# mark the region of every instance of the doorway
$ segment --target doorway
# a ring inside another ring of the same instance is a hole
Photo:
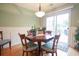
[[[54,35],[58,33],[60,33],[60,37],[58,45],[58,49],[63,50],[61,51],[67,52],[68,50],[68,36],[69,22],[69,17],[70,13],[66,12],[68,13],[65,13],[54,15],[50,17],[47,17],[46,20],[46,30],[48,30],[52,31],[52,35]]]

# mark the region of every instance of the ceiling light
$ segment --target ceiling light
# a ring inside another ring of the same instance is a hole
[[[41,4],[39,4],[39,11],[35,12],[35,14],[36,16],[41,18],[42,17],[45,15],[45,12],[41,10]]]

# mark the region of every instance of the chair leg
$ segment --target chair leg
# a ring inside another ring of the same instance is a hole
[[[0,47],[0,57],[1,55],[1,45]]]
[[[11,42],[10,40],[9,44],[10,50],[11,48]]]
[[[28,56],[28,52],[26,52],[26,56]]]
[[[23,57],[24,55],[24,50],[22,55]]]
[[[32,53],[34,54],[32,54],[33,56],[37,54],[36,51],[37,53],[37,49],[35,52],[35,49]]]
[[[57,53],[56,51],[56,55],[57,57]]]
[[[52,53],[52,56],[54,56],[54,53]]]
[[[43,57],[43,50],[41,50],[41,53]]]

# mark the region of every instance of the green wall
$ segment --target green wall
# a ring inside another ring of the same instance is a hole
[[[40,25],[39,20],[35,15],[33,11],[25,8],[19,7],[14,4],[2,4],[1,2],[0,7],[0,27],[20,27],[31,26],[35,25],[37,27],[41,26]]]
[[[79,4],[76,3],[76,5],[75,3],[73,9],[72,7],[71,16],[71,26],[76,26],[77,27],[78,26],[79,28]]]

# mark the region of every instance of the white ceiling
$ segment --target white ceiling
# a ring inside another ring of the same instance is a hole
[[[50,11],[54,9],[64,5],[66,3],[42,3],[41,5],[41,9],[46,12]],[[17,6],[25,8],[31,10],[35,12],[39,10],[39,3],[16,3]]]

